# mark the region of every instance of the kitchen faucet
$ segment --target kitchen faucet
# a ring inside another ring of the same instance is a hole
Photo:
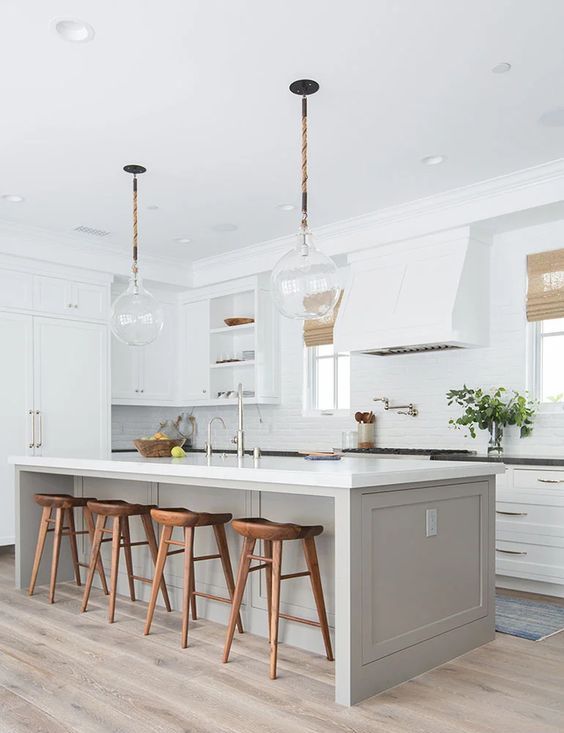
[[[208,423],[207,434],[206,453],[209,458],[213,453],[212,445],[212,425],[215,420],[220,421],[225,429],[226,427],[224,420],[218,416],[211,418]]]

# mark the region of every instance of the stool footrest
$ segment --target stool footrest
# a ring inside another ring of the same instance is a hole
[[[228,604],[232,603],[231,599],[222,597],[207,593],[198,591],[194,591],[191,595],[209,599],[217,601]]]
[[[266,569],[264,568],[270,567],[270,564],[268,563],[264,563],[266,564],[261,564],[254,567],[249,568],[248,573],[253,572],[257,570]]]
[[[198,561],[216,559],[220,559],[222,555],[218,554],[209,554],[211,555],[197,556],[193,557],[194,562]]]
[[[150,579],[140,576],[132,575],[130,579],[135,580],[148,584],[152,585],[153,581],[154,580]]]
[[[134,542],[124,542],[120,543],[120,547],[124,548],[127,547],[132,547],[148,545],[148,541],[136,541]]]
[[[261,562],[272,563],[272,559],[268,557],[264,557],[259,555],[247,555],[247,559],[248,558],[252,560],[256,560]]]
[[[311,626],[320,627],[321,625],[319,621],[315,621],[283,613],[280,613],[279,616],[281,618],[290,621],[300,623]]]
[[[312,574],[308,571],[301,571],[303,572],[298,572],[289,574],[281,575],[279,579],[283,580],[302,577],[306,577],[311,575]]]
[[[185,549],[178,549],[180,550],[175,550],[167,552],[167,557],[179,554],[185,552]]]

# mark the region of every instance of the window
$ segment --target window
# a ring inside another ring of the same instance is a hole
[[[544,403],[564,402],[564,317],[536,322],[533,326],[534,334],[533,365],[533,390],[538,399]]]
[[[323,345],[315,347],[306,348],[307,369],[306,398],[306,406],[308,410],[323,411],[348,410],[350,406],[350,355],[346,353],[335,353],[332,345]]]

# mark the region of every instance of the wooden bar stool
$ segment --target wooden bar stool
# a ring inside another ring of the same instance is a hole
[[[239,612],[249,572],[262,569],[266,569],[270,654],[270,679],[276,679],[278,634],[279,618],[320,627],[328,661],[334,661],[315,543],[315,537],[323,532],[323,526],[302,526],[290,523],[277,523],[261,518],[247,518],[232,520],[233,529],[244,537],[243,545],[231,615],[228,626],[223,658],[225,664],[228,660],[233,639],[236,619]],[[281,580],[310,576],[319,621],[317,622],[279,612]],[[281,575],[282,543],[288,540],[302,540],[307,571]],[[264,556],[253,554],[257,540],[263,540]],[[251,560],[259,561],[259,565],[251,567]]]
[[[227,513],[215,514],[195,512],[182,508],[153,508],[150,515],[162,528],[154,578],[144,633],[149,634],[153,618],[158,592],[159,585],[163,580],[163,575],[166,557],[184,552],[184,578],[181,647],[187,648],[188,622],[189,608],[191,607],[193,621],[197,619],[196,604],[197,596],[225,603],[232,604],[235,587],[234,579],[224,525],[231,520],[232,515]],[[228,598],[197,591],[195,587],[194,562],[220,558],[229,594]],[[195,527],[213,527],[218,550],[217,554],[194,556]],[[171,539],[175,527],[184,528],[184,540],[180,541]],[[241,634],[243,630],[240,614],[236,613],[233,621]],[[169,551],[171,545],[180,547],[181,549]]]
[[[88,502],[88,509],[97,516],[89,568],[82,603],[81,611],[86,612],[95,571],[100,555],[101,545],[105,542],[112,542],[112,551],[108,616],[109,623],[114,623],[120,548],[124,549],[131,601],[136,601],[134,580],[151,584],[153,580],[134,575],[131,548],[137,546],[148,546],[154,563],[157,559],[157,544],[150,513],[154,505],[133,504],[120,500],[108,500],[100,501],[94,500]],[[131,543],[129,517],[140,516],[145,532],[146,540]],[[160,586],[167,612],[172,610],[165,581],[161,578]],[[109,517],[112,521],[111,529],[105,527]],[[111,537],[104,537],[104,534],[111,534]]]
[[[48,532],[54,532],[49,595],[49,603],[54,602],[57,573],[59,561],[62,537],[67,535],[69,539],[76,584],[81,587],[80,567],[90,567],[86,564],[79,562],[76,539],[77,535],[89,534],[92,543],[94,535],[94,524],[92,515],[86,504],[93,499],[63,494],[37,494],[33,496],[37,504],[43,508],[39,528],[38,537],[28,594],[33,595]],[[87,529],[77,531],[75,525],[74,508],[82,508]],[[104,570],[101,559],[96,564],[96,568],[99,574],[104,592],[108,593]],[[67,526],[64,525],[66,516]]]

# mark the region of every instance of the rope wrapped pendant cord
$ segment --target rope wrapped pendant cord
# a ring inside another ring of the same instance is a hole
[[[146,168],[143,166],[135,164],[130,164],[125,166],[124,167],[124,171],[133,175],[133,241],[132,264],[132,272],[134,276],[135,284],[137,284],[138,266],[138,190],[137,175],[146,172]]]
[[[307,96],[302,96],[302,142],[301,146],[302,160],[302,180],[301,184],[302,196],[301,206],[302,208],[302,216],[301,223],[302,229],[306,230],[308,225],[308,203],[307,199],[308,195],[307,191],[308,171],[307,167],[308,163],[307,156]]]

